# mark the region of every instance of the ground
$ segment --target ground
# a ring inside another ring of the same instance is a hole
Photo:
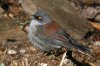
[[[15,23],[16,23],[16,20],[12,20],[18,18],[18,16],[24,16],[19,19],[22,23],[24,21],[23,18],[24,17],[25,17],[25,16],[24,12],[23,14],[19,14],[20,12],[20,8],[18,3],[16,6],[11,6],[17,4],[15,3],[11,3],[13,4],[9,6],[10,8],[10,10],[8,10],[12,13],[9,13],[5,14],[3,15],[7,18],[2,18],[2,13],[0,16],[0,66],[59,66],[63,55],[63,53],[58,55],[58,56],[49,55],[43,54],[44,53],[37,50],[33,46],[28,38],[27,34],[20,29]],[[100,66],[100,27],[99,27],[97,32],[93,34],[95,36],[91,36],[90,39],[82,40],[78,42],[80,42],[84,43],[84,42],[88,44],[85,44],[91,48],[93,52],[92,52],[91,56],[88,56],[84,54],[82,54],[76,51],[71,52],[67,52],[67,54],[63,64],[63,66]],[[28,7],[26,7],[28,2],[27,2],[28,0],[25,0],[25,3],[22,4],[23,9],[27,12],[28,12],[28,15],[33,14],[33,11],[35,7],[35,4],[33,8],[33,3],[31,2],[29,2]],[[15,1],[13,0],[7,0],[9,4],[10,1]],[[93,27],[97,27],[97,25],[93,24]],[[26,20],[28,17],[29,16],[26,16]],[[8,16],[10,17],[7,17],[7,14],[8,14]],[[88,25],[86,24],[85,24],[86,26]],[[75,36],[77,36],[76,34]],[[29,0],[30,1],[32,0]],[[72,17],[71,18],[72,20]]]
[[[7,66],[48,66],[46,65],[51,66],[59,66],[60,62],[61,62],[62,54],[58,56],[55,57],[47,56],[41,52],[37,50],[35,49],[37,48],[34,48],[28,38],[26,33],[21,30],[21,29],[16,26],[16,27],[11,28],[11,29],[0,34],[0,64],[1,64],[0,66],[4,66],[2,65]],[[91,58],[82,54],[73,52],[73,58],[69,57],[67,60],[67,57],[64,61],[64,65],[62,66],[75,66],[77,64],[80,66],[81,63],[82,65],[83,66],[91,66],[91,65],[98,66],[100,65],[100,50],[98,50],[100,47],[98,46],[95,46],[91,47],[96,49],[94,49],[95,51],[94,50],[95,55],[94,53],[93,58]],[[90,65],[88,65],[89,63]]]
[[[59,57],[55,57],[57,58],[52,59],[47,56],[44,55],[46,54],[42,54],[42,52],[37,51],[32,45],[28,39],[26,34],[18,28],[14,28],[10,30],[5,32],[6,33],[1,34],[0,37],[1,37],[0,40],[0,63],[2,63],[6,66],[27,66],[27,64],[31,66],[44,66],[40,64],[48,64],[48,66],[55,66],[59,65],[59,64],[61,60],[61,58]],[[10,53],[8,52],[11,51]]]

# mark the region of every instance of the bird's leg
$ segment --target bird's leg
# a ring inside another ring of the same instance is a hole
[[[51,59],[55,57],[54,54],[53,50],[49,51],[45,51],[42,53],[46,56],[49,56],[49,59]]]
[[[54,59],[55,58],[56,50],[52,50],[46,54],[49,55],[49,59]]]
[[[62,48],[56,48],[52,50],[51,50],[50,54],[51,53],[49,57],[51,57],[51,59],[55,59],[55,58],[65,52],[62,52]]]
[[[67,50],[63,55],[62,59],[60,63],[60,66],[62,66],[65,58],[66,56]]]

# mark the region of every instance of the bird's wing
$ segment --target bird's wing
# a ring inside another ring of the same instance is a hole
[[[82,44],[77,43],[71,36],[67,33],[55,22],[50,22],[52,23],[47,24],[42,27],[43,30],[39,32],[42,32],[38,34],[42,35],[41,36],[42,39],[44,37],[46,41],[51,42],[53,45],[56,44],[59,46],[64,47],[70,49],[75,49],[80,51],[81,52],[89,54],[90,52],[90,48],[87,47],[82,45]],[[40,28],[40,30],[41,30],[41,29]]]

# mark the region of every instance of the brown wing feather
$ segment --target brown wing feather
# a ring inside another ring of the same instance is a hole
[[[58,23],[57,23],[54,21],[53,21],[49,23],[44,25],[44,29],[45,29],[44,35],[48,36],[52,36],[53,38],[63,41],[67,38],[62,34],[58,32],[61,30],[62,30]]]
[[[44,25],[45,33],[44,31],[45,35],[51,35],[58,31],[60,26],[55,22],[53,21],[49,23]]]

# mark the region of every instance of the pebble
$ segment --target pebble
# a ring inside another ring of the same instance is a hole
[[[37,49],[31,46],[29,49],[33,52],[37,51]]]
[[[26,50],[25,49],[21,49],[19,52],[21,53],[19,54],[25,54],[26,52]]]
[[[37,66],[48,66],[48,64],[46,63],[39,63],[39,65]]]
[[[31,56],[29,54],[25,54],[25,55],[23,56],[27,58]]]
[[[100,41],[97,41],[93,44],[98,45],[100,46]]]
[[[18,52],[14,50],[8,50],[8,52],[7,53],[11,55],[14,54],[16,54]]]
[[[18,66],[18,62],[15,60],[12,61],[13,66]]]
[[[63,63],[66,64],[68,65],[66,66],[75,66],[75,64],[70,60],[66,58],[66,60],[65,58]]]

